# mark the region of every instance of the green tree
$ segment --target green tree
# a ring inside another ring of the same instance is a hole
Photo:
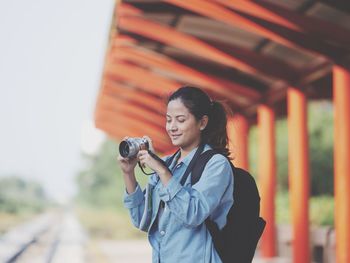
[[[309,140],[310,176],[311,194],[315,196],[318,195],[333,195],[333,109],[331,104],[327,102],[310,102],[308,109],[308,128]],[[286,119],[281,119],[276,121],[276,148],[277,170],[277,178],[278,190],[283,191],[288,191],[288,127]],[[252,127],[249,138],[250,142],[250,158],[250,169],[253,174],[257,175],[258,132],[256,127]]]
[[[0,211],[4,212],[15,213],[27,211],[41,212],[45,208],[48,203],[48,201],[44,191],[42,187],[39,183],[32,181],[25,180],[17,176],[6,176],[0,178]]]

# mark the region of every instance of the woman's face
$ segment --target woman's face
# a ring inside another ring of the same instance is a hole
[[[200,142],[201,128],[205,127],[206,122],[201,121],[197,121],[194,115],[189,112],[189,111],[180,99],[176,99],[169,102],[167,107],[166,122],[166,129],[169,136],[171,140],[173,145],[180,147],[184,149],[190,150],[198,146]]]

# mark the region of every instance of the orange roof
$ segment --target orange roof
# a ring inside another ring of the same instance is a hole
[[[203,87],[214,99],[225,100],[235,113],[239,113],[247,117],[251,123],[256,123],[256,107],[260,104],[266,104],[275,109],[277,116],[284,116],[286,112],[286,91],[291,85],[305,91],[309,99],[330,98],[332,94],[331,79],[331,69],[334,64],[350,69],[350,8],[338,1],[290,1],[268,0],[251,1],[243,0],[236,1],[218,0],[123,0],[115,8],[115,22],[112,26],[109,49],[108,49],[101,88],[96,107],[96,125],[115,138],[120,139],[126,135],[133,136],[152,135],[159,144],[155,145],[157,150],[165,152],[172,148],[164,130],[165,97],[182,85],[187,84]]]

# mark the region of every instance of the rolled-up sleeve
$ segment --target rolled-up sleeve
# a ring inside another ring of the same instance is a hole
[[[203,172],[200,180],[190,188],[184,187],[175,178],[171,178],[167,186],[160,187],[159,194],[160,198],[166,203],[172,213],[181,221],[186,225],[190,227],[195,227],[201,224],[220,204],[225,194],[232,197],[233,181],[232,170],[228,160],[224,156],[216,154],[208,162]],[[227,193],[229,188],[232,193]]]
[[[129,194],[128,194],[125,189],[124,196],[124,205],[129,211],[131,219],[132,222],[135,227],[139,228],[144,208],[145,202],[144,194],[139,185],[137,183],[137,186],[134,192]]]
[[[182,189],[182,186],[173,176],[169,181],[166,187],[163,187],[165,186],[159,188],[159,193],[160,199],[164,201],[165,202],[167,202],[174,198],[178,192]]]
[[[129,194],[128,194],[126,190],[124,192],[124,206],[129,209],[137,207],[141,205],[144,199],[144,195],[138,183],[137,186],[134,192]]]

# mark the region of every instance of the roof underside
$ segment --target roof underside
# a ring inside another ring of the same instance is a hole
[[[169,150],[170,145],[164,130],[164,97],[180,86],[186,84],[202,87],[215,99],[224,100],[232,109],[234,113],[239,113],[247,117],[251,123],[256,123],[256,109],[259,104],[266,104],[274,107],[277,117],[286,115],[286,92],[288,87],[303,89],[309,99],[328,99],[332,97],[332,67],[336,65],[350,69],[350,8],[346,1],[278,0],[249,1],[245,0],[164,0],[123,0],[116,7],[115,18],[110,37],[110,46],[107,54],[102,85],[96,108],[96,126],[104,130],[115,138],[121,138],[125,135],[136,136],[147,134],[156,138],[157,150],[164,151]]]

